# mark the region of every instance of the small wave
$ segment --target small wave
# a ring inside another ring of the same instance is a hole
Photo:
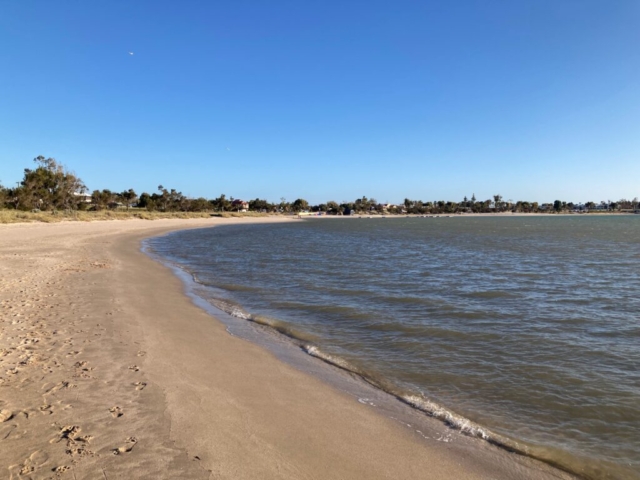
[[[530,272],[513,272],[513,275],[516,276],[534,279],[540,279],[544,278],[544,276],[538,273]]]
[[[238,318],[247,320],[251,320],[251,315],[239,308],[232,308],[230,312],[227,312],[232,316]]]
[[[434,402],[417,395],[402,395],[398,398],[410,406],[441,420],[449,426],[459,430],[467,435],[477,437],[486,440],[490,440],[492,436],[489,431],[466,418],[458,415],[450,411],[438,404]]]
[[[315,357],[320,359],[330,364],[350,372],[355,373],[359,373],[355,368],[343,359],[339,357],[333,356],[322,351],[315,346],[309,345],[305,345],[301,348],[308,354]]]
[[[231,316],[239,319],[249,321],[267,328],[284,335],[295,341],[299,345],[303,343],[315,341],[315,337],[310,334],[303,333],[293,328],[285,322],[263,315],[255,315],[246,311],[240,306],[232,301],[209,297],[209,302],[217,308]]]
[[[441,421],[451,428],[457,430],[466,435],[484,440],[508,451],[528,456],[532,456],[528,449],[511,440],[496,434],[466,418],[453,412],[434,402],[420,395],[409,393],[399,393],[397,389],[377,381],[365,373],[360,371],[344,359],[327,353],[312,345],[305,345],[301,348],[308,354],[336,367],[358,376],[365,381],[396,398],[409,406]],[[358,398],[359,403],[375,406],[368,398]]]
[[[515,298],[519,295],[504,291],[495,290],[493,291],[479,291],[467,293],[466,296],[480,298],[485,298],[489,299],[498,298]]]
[[[333,315],[338,315],[343,319],[367,319],[371,316],[369,314],[352,307],[337,305],[317,305],[291,301],[278,301],[273,303],[274,306],[279,308],[295,310],[301,310],[305,312],[312,312],[316,314]]]
[[[442,303],[442,301],[438,299],[436,300],[429,298],[420,297],[416,296],[391,296],[381,295],[376,298],[379,300],[386,303],[397,304],[417,305],[436,306]]]
[[[245,285],[233,284],[217,284],[216,287],[227,291],[234,292],[234,291],[241,292],[255,292],[260,290],[260,289],[253,287]]]
[[[524,446],[510,439],[494,433],[468,419],[449,410],[434,402],[419,395],[411,394],[406,395],[395,395],[399,400],[414,408],[440,420],[448,426],[466,435],[484,440],[507,451],[525,456],[542,460],[558,468],[565,469],[562,465],[552,460],[541,455],[539,456],[533,455],[527,446]]]
[[[312,334],[303,333],[293,328],[285,322],[263,315],[251,315],[247,320],[274,330],[298,342],[310,342],[315,340],[315,338]]]
[[[211,298],[210,296],[209,301],[215,307],[233,317],[246,320],[251,320],[251,315],[240,307],[240,306],[230,301],[217,298]]]

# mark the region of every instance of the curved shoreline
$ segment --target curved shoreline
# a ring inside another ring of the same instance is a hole
[[[517,440],[500,435],[432,401],[413,392],[402,392],[396,388],[387,387],[365,372],[360,371],[340,358],[332,356],[323,351],[316,345],[288,330],[263,320],[261,316],[248,313],[242,309],[242,305],[234,306],[226,309],[216,301],[212,302],[206,298],[206,294],[199,293],[197,287],[207,290],[211,287],[200,282],[194,273],[180,263],[169,259],[156,251],[147,243],[148,238],[143,241],[141,251],[171,269],[183,282],[185,291],[196,305],[205,310],[218,321],[222,321],[229,328],[238,326],[232,317],[241,321],[255,324],[267,330],[266,335],[250,338],[245,329],[237,335],[269,350],[277,356],[280,345],[269,341],[268,334],[281,335],[307,355],[357,378],[372,388],[376,389],[389,397],[387,400],[397,401],[416,411],[433,418],[450,428],[470,437],[484,441],[504,451],[542,462],[552,467],[587,480],[591,480],[593,477],[575,472],[568,467],[552,459],[539,457],[528,451],[527,445],[521,446]],[[294,358],[288,357],[288,363],[304,372],[311,372],[297,356],[293,355]],[[334,387],[341,382],[335,378],[334,372],[327,372],[321,379]],[[409,427],[424,436],[418,426],[409,424]],[[361,402],[362,399],[354,389],[353,395]],[[229,317],[227,320],[221,319],[221,315]],[[387,412],[386,417],[394,418]],[[394,414],[400,413],[394,409]]]
[[[63,478],[125,477],[134,474],[138,478],[501,478],[574,478],[542,463],[511,454],[461,434],[452,442],[420,442],[411,430],[383,416],[346,393],[284,363],[263,348],[228,334],[223,324],[198,307],[185,295],[182,283],[170,270],[139,251],[141,239],[177,229],[246,222],[240,219],[195,221],[121,222],[21,226],[3,230],[1,240],[3,305],[19,316],[2,322],[3,368],[15,365],[16,374],[3,383],[1,410],[9,412],[7,420],[0,424],[0,436],[9,448],[0,448],[0,465],[16,476],[21,471],[57,472]],[[28,350],[18,349],[25,338],[39,339]],[[21,366],[19,353],[33,360]],[[39,408],[49,405],[51,415]],[[48,405],[42,405],[44,391]]]

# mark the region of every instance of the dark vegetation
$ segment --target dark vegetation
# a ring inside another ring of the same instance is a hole
[[[590,202],[579,204],[557,200],[552,204],[541,204],[537,202],[504,200],[501,195],[494,195],[491,199],[479,200],[474,195],[459,202],[447,201],[426,201],[405,199],[401,205],[383,204],[372,198],[363,197],[352,201],[331,201],[311,206],[304,198],[289,202],[282,198],[280,202],[272,203],[263,199],[245,201],[222,195],[212,199],[187,197],[177,190],[158,186],[157,192],[137,194],[134,189],[117,192],[106,189],[89,192],[80,178],[67,170],[54,159],[39,156],[34,159],[35,168],[24,170],[24,179],[13,188],[0,186],[0,208],[35,212],[125,210],[133,209],[154,212],[239,212],[249,211],[265,213],[285,213],[318,212],[329,214],[439,214],[508,212],[521,213],[603,212],[636,211],[640,209],[638,199],[629,200]]]

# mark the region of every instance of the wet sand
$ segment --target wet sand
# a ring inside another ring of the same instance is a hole
[[[462,435],[450,443],[427,441],[401,425],[329,385],[278,360],[265,349],[228,334],[223,324],[198,307],[183,293],[183,283],[166,268],[139,251],[142,238],[182,228],[284,220],[280,218],[208,219],[12,225],[0,226],[0,477],[92,479],[137,478],[316,479],[552,479],[572,477],[541,463]]]

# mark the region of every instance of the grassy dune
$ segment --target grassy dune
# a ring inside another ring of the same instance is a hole
[[[0,210],[0,224],[15,223],[27,223],[38,222],[51,223],[67,221],[81,221],[85,222],[111,220],[143,219],[148,220],[175,218],[187,219],[192,218],[207,218],[212,216],[229,218],[230,217],[258,217],[267,216],[267,214],[251,212],[151,212],[144,210],[138,210],[132,209],[128,211],[122,210],[115,211],[107,210],[94,212],[78,211],[36,212],[28,212],[12,210]]]

